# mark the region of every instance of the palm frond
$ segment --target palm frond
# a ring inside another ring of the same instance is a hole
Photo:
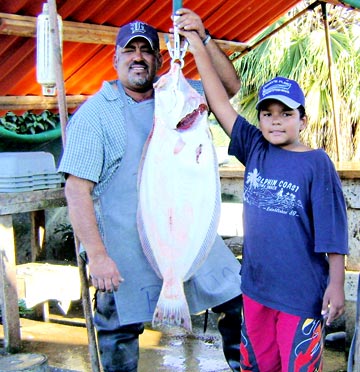
[[[305,143],[314,148],[323,148],[336,161],[338,157],[336,143],[336,137],[335,118],[339,124],[340,159],[345,160],[360,160],[360,104],[360,38],[360,16],[357,12],[345,10],[341,7],[331,6],[328,13],[329,27],[329,35],[331,50],[334,92],[330,88],[329,64],[324,26],[320,7],[304,15],[269,38],[256,49],[235,61],[235,66],[242,80],[242,86],[238,95],[233,101],[236,108],[252,123],[257,123],[257,113],[255,109],[258,90],[263,83],[276,76],[280,75],[297,80],[304,90],[307,100],[306,109],[309,123],[307,128],[302,134],[302,139]],[[255,41],[259,40],[281,24],[286,21],[285,17],[262,33]],[[335,101],[335,113],[333,107],[332,97]]]

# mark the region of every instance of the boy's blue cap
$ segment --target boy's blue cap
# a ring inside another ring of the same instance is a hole
[[[277,77],[267,82],[260,88],[259,93],[259,99],[255,108],[258,109],[261,102],[268,99],[272,99],[277,100],[281,102],[290,108],[295,109],[301,106],[305,107],[305,97],[303,92],[299,85],[296,81],[282,77]]]
[[[143,38],[147,40],[153,50],[160,50],[159,38],[156,29],[149,25],[141,21],[136,20],[121,27],[117,35],[116,42],[116,46],[120,46],[121,48],[125,48],[132,39],[139,38]]]

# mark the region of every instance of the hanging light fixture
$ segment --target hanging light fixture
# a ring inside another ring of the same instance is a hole
[[[36,72],[37,82],[42,85],[42,93],[46,96],[55,96],[56,92],[56,77],[55,60],[53,44],[53,35],[50,31],[50,24],[48,3],[44,3],[42,13],[37,18],[37,42],[36,65]],[[60,43],[62,46],[62,21],[61,16],[57,15],[60,39]]]

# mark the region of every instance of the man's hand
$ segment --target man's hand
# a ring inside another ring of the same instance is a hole
[[[120,283],[124,281],[119,272],[114,261],[106,254],[100,254],[93,257],[89,258],[89,267],[92,283],[96,289],[98,289],[101,291],[107,291],[109,292],[118,290]]]

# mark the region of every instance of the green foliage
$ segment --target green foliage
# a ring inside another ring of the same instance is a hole
[[[31,309],[27,308],[26,303],[24,299],[20,299],[18,302],[19,310],[19,315],[23,317],[24,316],[31,314],[34,311]]]
[[[262,84],[276,76],[283,76],[297,80],[304,91],[306,98],[306,110],[308,118],[308,126],[302,134],[302,141],[311,147],[325,149],[333,160],[352,160],[359,161],[360,157],[360,86],[360,16],[358,12],[347,10],[344,7],[328,5],[329,36],[331,47],[334,91],[331,90],[325,30],[320,6],[316,7],[314,11],[309,11],[273,35],[254,50],[237,59],[234,63],[242,82],[242,87],[234,102],[236,109],[252,123],[257,124],[257,113],[255,108],[259,88]],[[301,8],[297,8],[281,20],[267,29],[255,39],[253,43],[259,40],[299,12]],[[336,144],[336,137],[339,142],[339,154]],[[334,96],[335,111],[331,103]],[[337,131],[334,122],[338,123]],[[304,0],[304,6],[309,3]]]
[[[32,313],[33,311],[33,309],[31,309],[27,308],[26,303],[24,299],[19,299],[18,302],[19,316],[22,317],[23,317]],[[2,316],[1,311],[1,306],[0,309],[0,317]]]
[[[43,132],[55,128],[60,121],[59,114],[55,114],[45,109],[41,114],[35,114],[29,111],[27,111],[21,115],[18,116],[12,112],[7,112],[4,116],[0,118],[0,125],[6,129],[10,131],[14,132],[18,134],[34,134]]]
[[[212,136],[213,142],[215,147],[219,147],[228,146],[230,141],[229,137],[227,135],[224,131],[220,126],[214,118],[209,121],[211,122],[210,129]]]

